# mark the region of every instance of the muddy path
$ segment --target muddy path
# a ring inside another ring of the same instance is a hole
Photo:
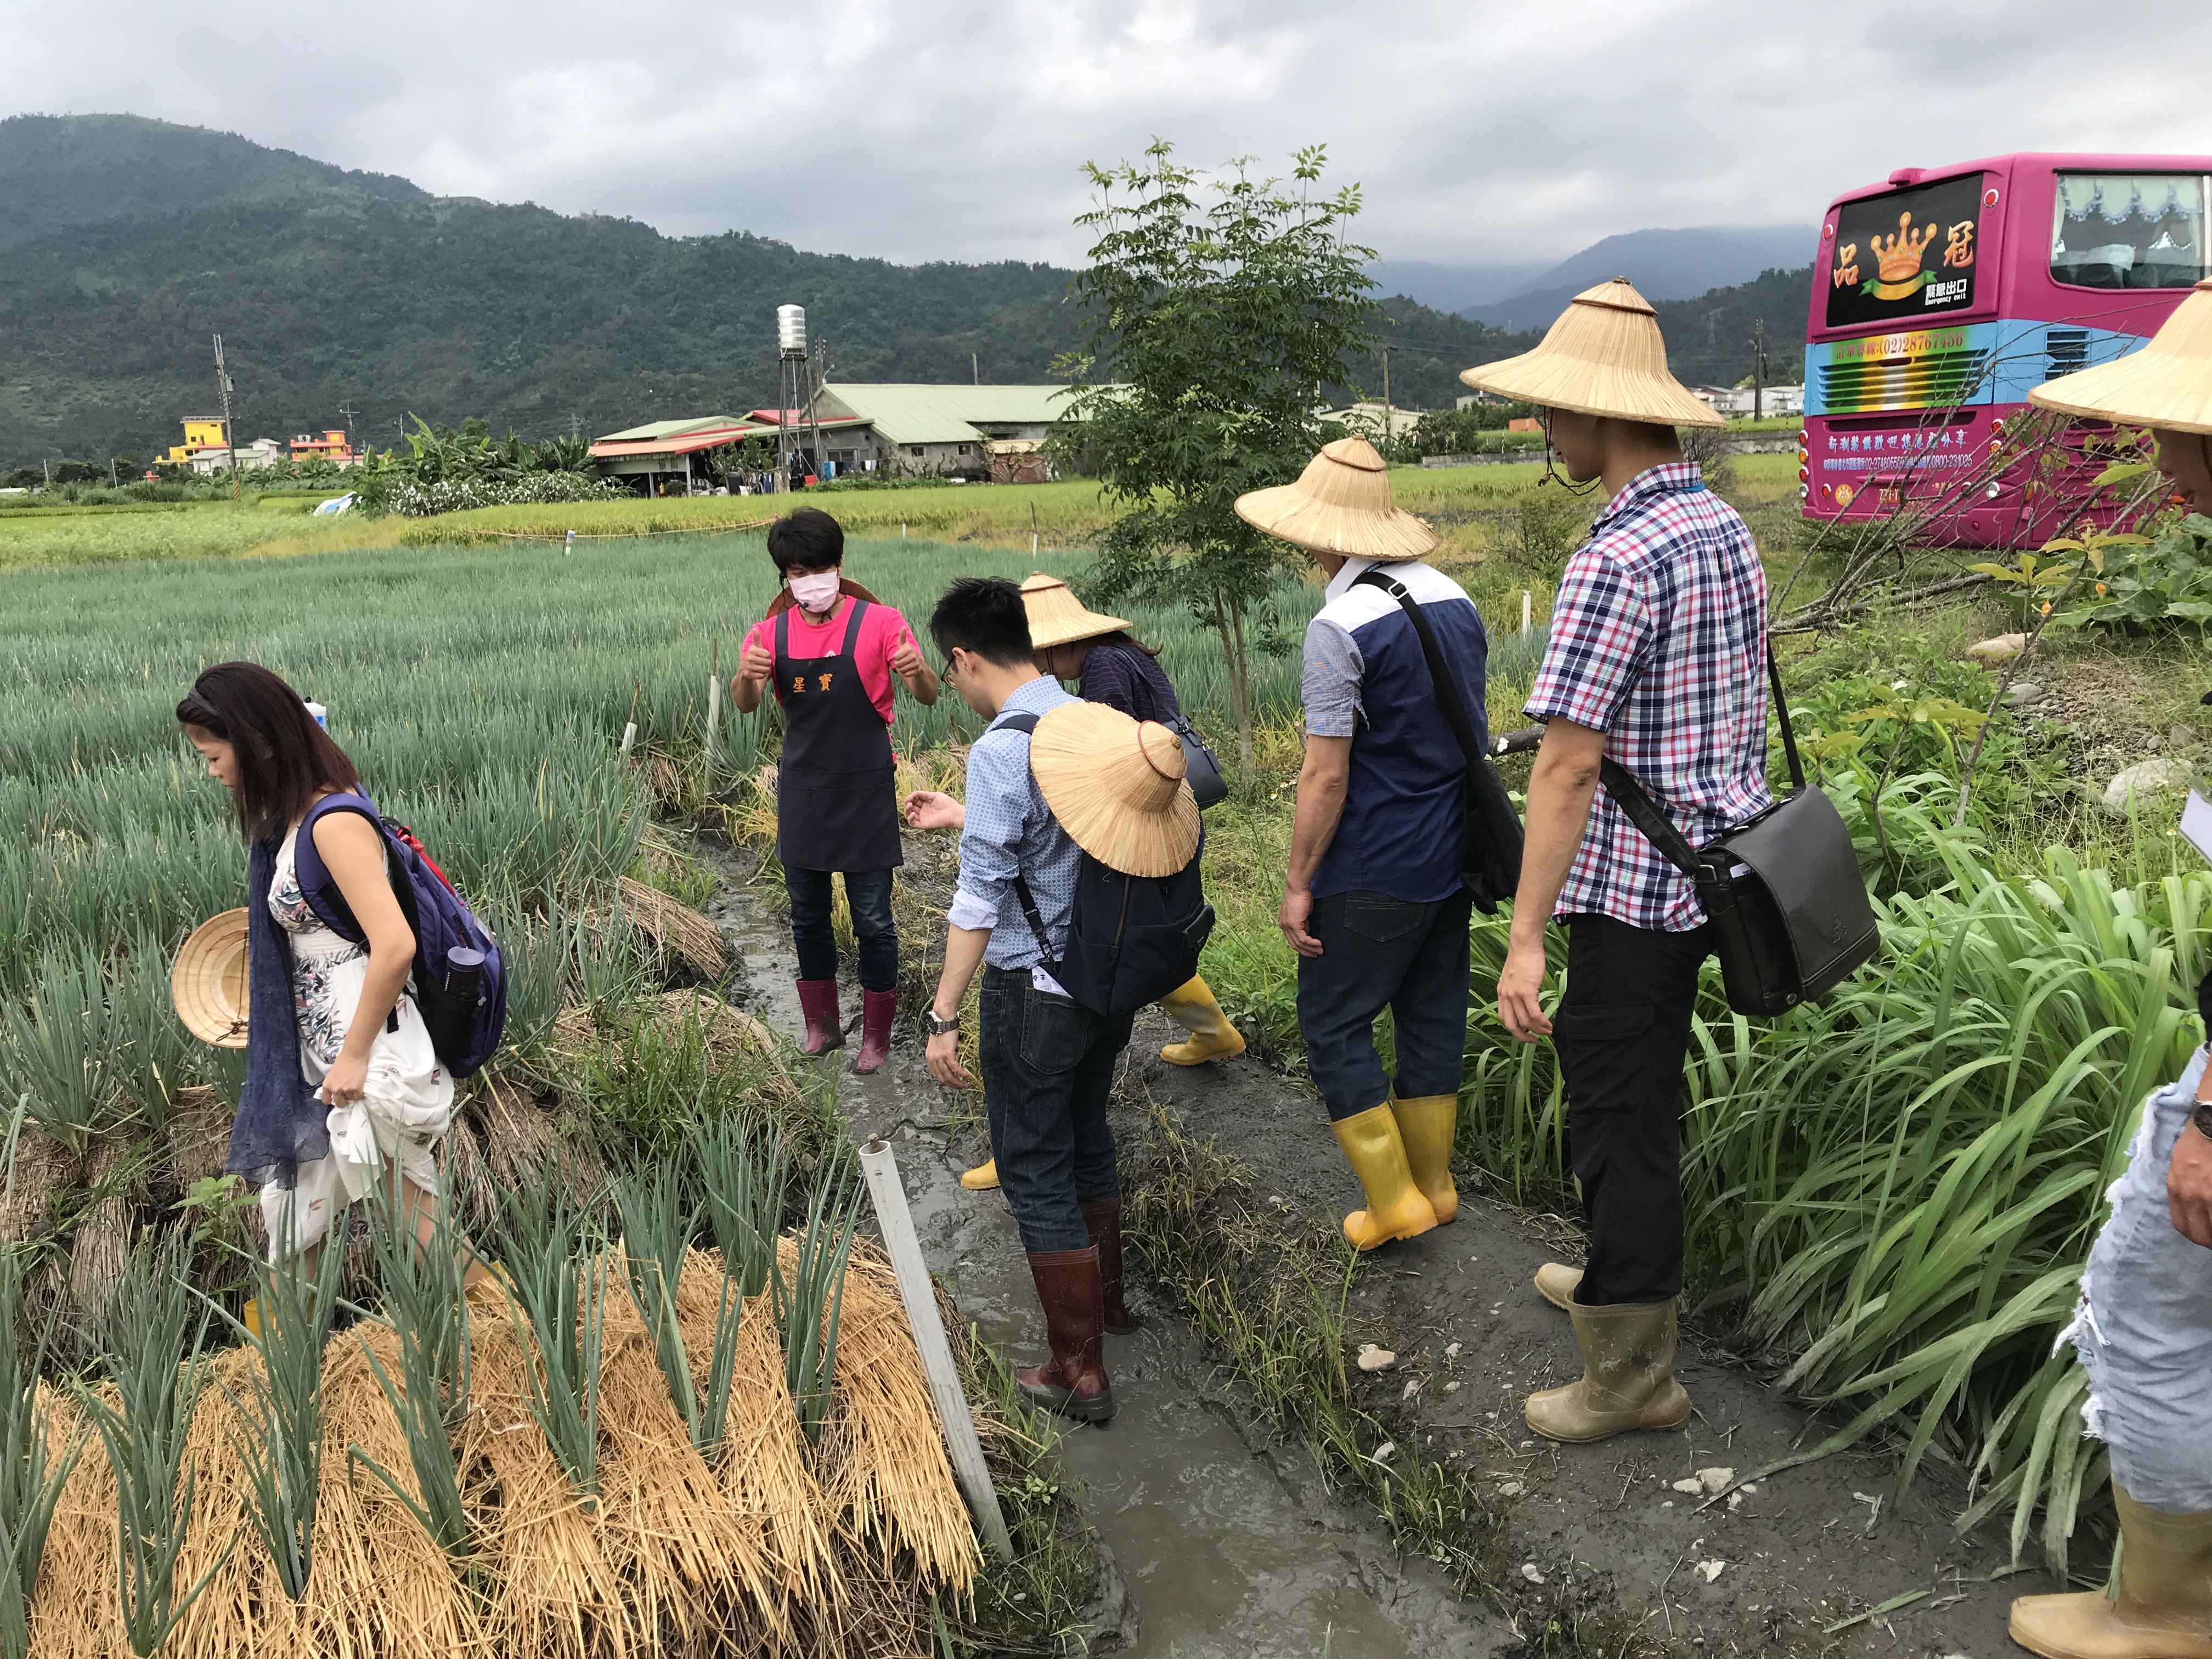
[[[1337,1502],[1299,1447],[1249,1444],[1238,1431],[1234,1402],[1183,1326],[1139,1284],[1132,1297],[1146,1325],[1131,1337],[1109,1337],[1107,1357],[1120,1410],[1110,1425],[1069,1425],[1059,1455],[1063,1470],[1082,1487],[1082,1510],[1102,1545],[1103,1592],[1088,1615],[1088,1644],[1152,1659],[1375,1659],[1413,1652],[1488,1654],[1508,1633],[1462,1600],[1426,1561],[1402,1563],[1370,1515]],[[855,1031],[840,1058],[840,1107],[859,1139],[879,1133],[892,1144],[927,1259],[988,1340],[1023,1364],[1042,1357],[1042,1322],[1012,1220],[997,1193],[967,1193],[957,1174],[988,1154],[981,1125],[927,1074],[917,1035],[902,1021],[889,1065],[869,1078],[849,1072]],[[696,849],[722,878],[708,910],[743,959],[744,984],[736,993],[775,1028],[797,1038],[803,1028],[793,982],[795,963],[779,894],[765,899],[750,885],[750,859],[702,843]],[[1142,1108],[1133,1102],[1115,1108],[1117,1133],[1134,1135]],[[853,1018],[859,994],[848,963],[841,1000]],[[925,842],[908,854],[919,864],[938,850]],[[902,947],[931,951],[943,943],[908,938]]]
[[[1879,1447],[1797,1467],[1709,1504],[1699,1475],[1745,1474],[1828,1431],[1754,1371],[1686,1334],[1677,1368],[1697,1407],[1687,1429],[1571,1448],[1535,1440],[1520,1418],[1527,1392],[1570,1380],[1580,1365],[1567,1320],[1537,1297],[1529,1278],[1547,1259],[1580,1260],[1574,1226],[1491,1200],[1466,1185],[1455,1222],[1364,1261],[1349,1294],[1346,1340],[1394,1351],[1392,1368],[1357,1380],[1362,1406],[1469,1476],[1501,1523],[1500,1577],[1526,1603],[1498,1612],[1462,1593],[1425,1559],[1402,1557],[1371,1507],[1334,1491],[1304,1445],[1270,1437],[1133,1260],[1131,1295],[1146,1328],[1107,1344],[1121,1413],[1107,1428],[1070,1427],[1060,1453],[1107,1562],[1090,1640],[1177,1659],[1555,1651],[1541,1632],[1565,1582],[1594,1586],[1612,1609],[1607,1628],[1663,1652],[2009,1656],[2004,1613],[2012,1596],[2055,1588],[2039,1571],[2008,1572],[2009,1552],[1993,1529],[1960,1538],[1950,1522],[1965,1501],[1955,1472],[1930,1464],[1899,1500],[1894,1455]],[[965,1192],[957,1173],[989,1154],[977,1109],[927,1078],[918,1036],[902,1018],[889,1065],[870,1079],[841,1069],[840,1104],[856,1135],[891,1140],[927,1257],[988,1340],[1024,1363],[1042,1354],[1042,1322],[1013,1224],[998,1194]],[[1158,1109],[1243,1165],[1248,1213],[1287,1231],[1339,1216],[1358,1199],[1313,1091],[1248,1056],[1187,1071],[1158,1060],[1159,1044],[1181,1035],[1150,1010],[1139,1015],[1111,1115],[1132,1183],[1144,1180],[1143,1146]],[[696,848],[720,877],[708,911],[744,959],[744,999],[781,1031],[801,1030],[781,896],[754,889],[752,858],[702,842]],[[950,848],[910,836],[902,886],[926,894],[950,884]],[[935,963],[942,945],[902,915],[903,952]],[[858,995],[848,963],[842,1006],[855,1021]],[[1917,1590],[1925,1594],[1887,1613],[1869,1612]]]
[[[1566,1570],[1608,1575],[1622,1611],[1646,1637],[1680,1651],[2016,1656],[2004,1630],[2011,1597],[2057,1588],[2039,1571],[2008,1572],[2009,1549],[1992,1528],[1961,1539],[1951,1524],[1965,1501],[1963,1480],[1930,1462],[1900,1501],[1894,1455],[1881,1448],[1844,1454],[1780,1473],[1710,1504],[1705,1486],[1744,1475],[1827,1433],[1753,1370],[1685,1334],[1676,1368],[1695,1405],[1686,1429],[1571,1448],[1534,1438],[1521,1417],[1526,1394],[1571,1380],[1580,1365],[1568,1320],[1536,1294],[1530,1277],[1546,1260],[1581,1261],[1581,1240],[1572,1224],[1523,1212],[1464,1189],[1456,1221],[1365,1260],[1352,1285],[1347,1340],[1394,1351],[1396,1364],[1359,1382],[1370,1406],[1424,1437],[1430,1455],[1469,1462],[1504,1512],[1512,1553],[1547,1579]],[[1166,1022],[1139,1020],[1133,1080],[1250,1171],[1255,1209],[1336,1216],[1359,1201],[1358,1189],[1336,1149],[1317,1096],[1246,1058],[1187,1071],[1157,1060]],[[1829,1633],[1832,1627],[1917,1589],[1919,1600]]]

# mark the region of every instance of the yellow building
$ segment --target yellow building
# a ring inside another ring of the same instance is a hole
[[[226,448],[226,442],[222,419],[210,417],[185,417],[182,422],[184,441],[181,445],[172,447],[164,459],[168,465],[184,465],[202,450]]]

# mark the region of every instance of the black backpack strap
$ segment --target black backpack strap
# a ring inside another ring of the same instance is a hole
[[[1018,871],[1013,879],[1013,890],[1039,950],[1049,960],[1048,936],[1032,893],[1025,880]],[[1017,712],[1000,715],[986,730],[985,735],[1001,730],[1018,732],[1026,736],[1032,736],[1039,722],[1039,716],[1031,713]]]
[[[1631,822],[1658,850],[1686,875],[1695,879],[1704,868],[1696,851],[1631,773],[1609,754],[1601,760],[1601,777],[1605,788]],[[1770,641],[1764,640],[1766,670],[1774,708],[1778,716],[1793,791],[1803,789],[1807,784],[1789,715],[1785,695]]]
[[[1438,642],[1420,606],[1404,585],[1371,568],[1355,579],[1354,584],[1376,587],[1395,599],[1405,611],[1420,642],[1438,701],[1472,773],[1483,757],[1455,682],[1449,675]]]

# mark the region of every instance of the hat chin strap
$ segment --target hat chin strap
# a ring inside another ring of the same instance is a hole
[[[1548,430],[1545,431],[1545,472],[1536,482],[1538,486],[1556,482],[1567,495],[1580,497],[1592,495],[1602,481],[1602,475],[1578,486],[1565,473],[1554,471],[1554,453]]]

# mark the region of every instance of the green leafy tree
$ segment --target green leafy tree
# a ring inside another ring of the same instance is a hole
[[[1241,159],[1214,177],[1174,161],[1170,143],[1155,140],[1141,164],[1086,167],[1097,205],[1075,222],[1098,237],[1071,286],[1085,312],[1085,352],[1061,358],[1057,368],[1073,381],[1072,433],[1112,501],[1127,508],[1108,532],[1085,595],[1099,605],[1126,598],[1180,600],[1197,623],[1218,633],[1228,668],[1243,777],[1253,776],[1249,653],[1273,642],[1270,601],[1286,550],[1238,520],[1232,505],[1243,492],[1292,480],[1328,435],[1315,413],[1375,343],[1379,314],[1364,269],[1374,252],[1346,240],[1346,223],[1361,210],[1357,185],[1322,194],[1322,146],[1297,151],[1291,182],[1255,176]]]

